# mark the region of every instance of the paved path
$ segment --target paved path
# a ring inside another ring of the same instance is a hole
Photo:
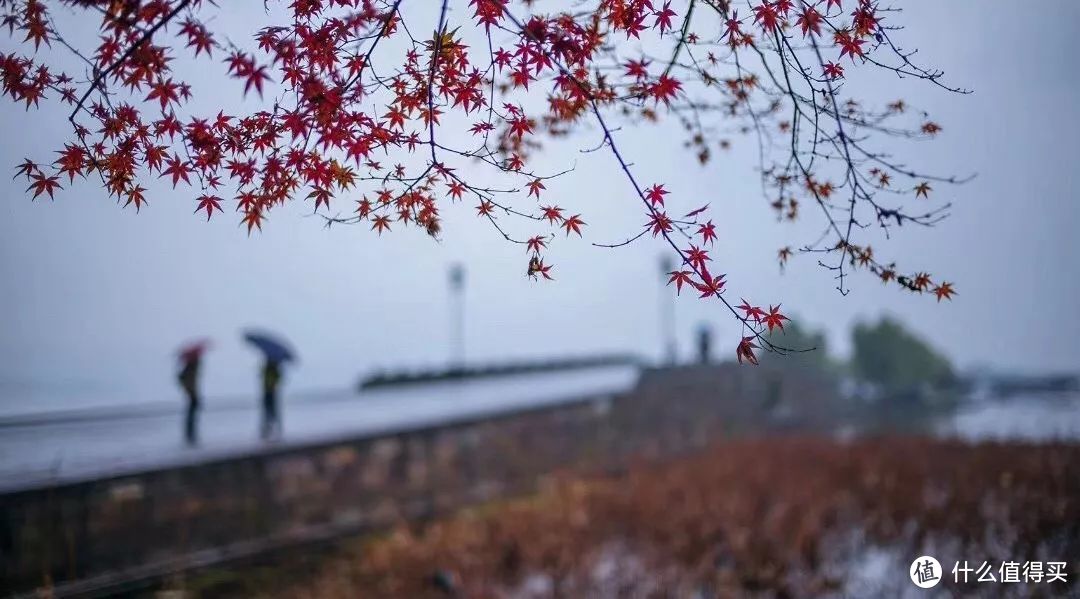
[[[634,366],[608,366],[589,369],[520,375],[369,390],[362,393],[343,392],[304,399],[283,397],[283,439],[267,444],[258,439],[259,414],[257,401],[214,406],[212,398],[200,418],[200,446],[191,448],[182,445],[182,409],[134,408],[129,412],[103,410],[36,418],[0,419],[0,492],[61,482],[106,476],[132,470],[180,465],[287,446],[337,438],[411,429],[445,422],[567,402],[629,390],[636,384],[639,372]]]

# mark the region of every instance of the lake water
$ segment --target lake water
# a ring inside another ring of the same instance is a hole
[[[1044,394],[968,403],[959,408],[955,413],[947,415],[937,424],[935,432],[941,436],[956,437],[971,441],[1016,440],[1033,441],[1050,441],[1057,440],[1080,441],[1080,393]]]

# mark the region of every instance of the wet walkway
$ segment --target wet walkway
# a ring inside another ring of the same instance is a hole
[[[37,417],[24,416],[0,419],[0,492],[113,475],[135,470],[182,465],[258,452],[271,448],[398,431],[569,402],[585,398],[613,394],[629,390],[636,384],[639,373],[635,366],[621,365],[577,370],[560,371],[448,382],[407,385],[369,390],[359,394],[349,391],[302,398],[282,397],[283,439],[266,443],[258,438],[259,417],[258,400],[215,406],[211,397],[200,417],[200,444],[192,449],[182,443],[182,405],[172,410],[142,408],[90,410]]]

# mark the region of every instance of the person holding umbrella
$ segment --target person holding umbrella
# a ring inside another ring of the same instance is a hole
[[[188,446],[194,446],[198,443],[197,414],[201,404],[198,389],[198,382],[201,358],[202,354],[208,349],[209,343],[206,339],[187,344],[178,351],[181,368],[177,376],[178,381],[186,396],[186,414],[184,426],[184,438]]]
[[[261,373],[263,394],[261,435],[263,439],[268,439],[272,436],[280,437],[282,433],[281,417],[279,408],[278,389],[282,376],[282,363],[295,360],[294,355],[289,346],[279,339],[266,333],[254,331],[249,331],[244,334],[244,339],[262,352],[265,358]]]

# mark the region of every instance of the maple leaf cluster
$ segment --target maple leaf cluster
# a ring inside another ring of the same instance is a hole
[[[449,1],[429,3],[436,25],[430,36],[419,34],[431,24],[405,21],[401,0],[296,0],[278,7],[283,22],[255,28],[245,44],[214,28],[214,12],[227,9],[203,0],[0,0],[1,20],[19,50],[0,55],[0,92],[28,110],[51,100],[68,109],[72,135],[51,163],[28,159],[16,169],[34,198],[49,197],[83,179],[97,183],[118,202],[137,211],[147,205],[145,182],[158,178],[191,194],[195,211],[211,219],[232,207],[249,234],[261,228],[276,207],[302,200],[330,224],[365,223],[378,234],[412,225],[437,238],[447,204],[474,200],[476,212],[509,241],[527,246],[528,277],[553,279],[543,254],[555,239],[585,235],[587,206],[567,211],[550,198],[546,182],[565,173],[541,173],[529,167],[545,139],[601,131],[603,147],[618,160],[628,184],[622,191],[648,218],[642,231],[617,247],[651,233],[681,259],[669,280],[678,293],[690,286],[703,298],[718,298],[743,326],[736,357],[756,364],[755,349],[782,351],[762,336],[786,320],[777,307],[734,306],[724,297],[728,281],[709,254],[719,234],[708,204],[678,217],[668,213],[669,191],[662,182],[643,187],[617,145],[615,119],[653,123],[665,116],[679,121],[700,164],[731,147],[735,134],[760,140],[761,170],[770,203],[782,220],[797,220],[802,204],[817,205],[827,231],[819,241],[779,251],[782,266],[797,253],[839,253],[834,270],[844,293],[846,272],[856,264],[914,291],[932,291],[940,301],[955,294],[951,283],[932,284],[925,272],[906,276],[872,258],[869,246],[852,240],[872,225],[884,230],[907,224],[930,226],[942,218],[949,205],[907,210],[901,200],[932,202],[932,183],[958,183],[956,178],[919,175],[868,144],[873,135],[927,140],[942,132],[942,127],[900,100],[878,110],[842,96],[846,68],[866,64],[946,88],[939,73],[918,66],[892,42],[886,13],[870,0],[785,0],[661,3],[655,0],[593,0],[587,6],[550,14],[532,13],[531,1],[469,0],[467,14],[449,10]],[[172,69],[180,58],[212,65],[247,100],[260,100],[260,110],[199,114],[189,106],[197,90]],[[62,4],[98,25],[97,47],[80,49],[65,36],[49,7]],[[485,169],[507,182],[506,186],[479,184],[472,173]],[[533,228],[521,236],[511,226]],[[707,39],[697,31],[720,31]]]

